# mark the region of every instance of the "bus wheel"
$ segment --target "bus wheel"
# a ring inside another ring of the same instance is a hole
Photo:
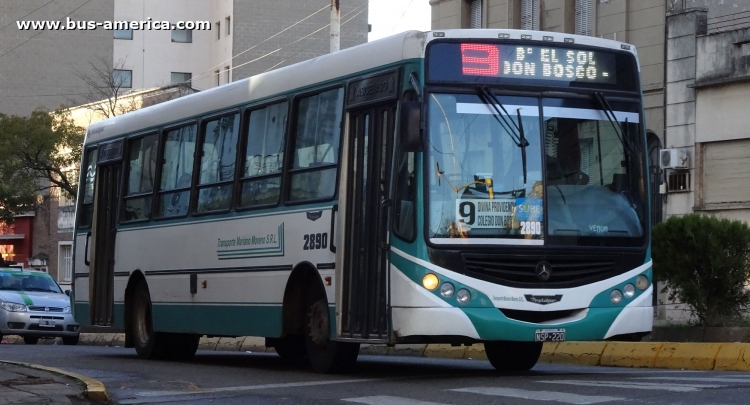
[[[543,343],[539,342],[528,342],[501,341],[497,342],[484,342],[486,356],[494,368],[499,371],[513,372],[530,370],[537,362],[541,354]]]
[[[133,317],[131,327],[135,349],[139,357],[147,359],[157,359],[165,356],[164,347],[164,336],[153,331],[152,308],[148,287],[145,281],[141,281],[136,288],[133,298]]]
[[[171,360],[189,360],[193,358],[199,346],[200,336],[196,334],[188,334],[167,333],[159,335],[165,342],[165,346],[166,350],[165,357]]]
[[[336,373],[348,371],[355,364],[359,351],[359,343],[339,342],[330,339],[330,324],[328,304],[324,295],[313,294],[309,297],[305,319],[305,344],[309,361],[313,371],[321,373]]]
[[[304,359],[307,355],[305,339],[303,335],[288,335],[288,336],[274,340],[273,346],[277,354],[283,359],[291,361],[298,361]]]

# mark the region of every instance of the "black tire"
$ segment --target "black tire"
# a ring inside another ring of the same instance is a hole
[[[63,344],[66,345],[76,345],[79,343],[79,339],[80,335],[78,335],[74,336],[62,337]]]
[[[278,355],[285,360],[292,361],[301,361],[307,357],[306,343],[303,335],[290,335],[283,338],[274,339],[273,347]]]
[[[189,360],[193,358],[199,346],[200,336],[195,334],[184,334],[164,333],[159,336],[165,341],[166,351],[164,358],[171,360],[175,360],[180,361]]]
[[[39,337],[29,336],[24,336],[23,339],[25,344],[30,345],[35,345],[38,343],[39,339]]]
[[[534,367],[538,360],[542,351],[543,343],[539,342],[528,342],[501,341],[497,342],[484,342],[485,351],[489,361],[496,370],[506,372],[510,372],[527,371]]]
[[[140,281],[135,290],[133,297],[133,315],[130,330],[133,337],[133,343],[139,357],[146,359],[160,359],[166,357],[167,340],[163,334],[153,331],[152,308],[148,287],[145,281]]]
[[[328,303],[324,293],[311,291],[308,296],[305,317],[305,344],[309,363],[314,371],[320,373],[342,373],[351,369],[356,362],[359,352],[359,343],[339,342],[330,339],[330,325]]]

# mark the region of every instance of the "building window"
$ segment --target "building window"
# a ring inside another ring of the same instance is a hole
[[[220,21],[214,24],[217,34],[216,40],[217,39],[218,41],[221,37],[221,28]]]
[[[192,78],[192,73],[176,72],[171,72],[171,84],[174,85],[179,84],[183,84],[189,82]]]
[[[171,33],[171,41],[179,43],[192,43],[192,30],[188,30],[184,29],[180,30],[175,28]]]
[[[593,36],[593,0],[576,0],[575,17],[575,34],[580,35]]]
[[[216,86],[220,86],[221,84],[221,72],[218,70],[215,71],[216,81]]]
[[[528,30],[540,30],[540,0],[522,0],[521,5],[521,29]]]
[[[59,242],[58,257],[58,281],[61,283],[72,283],[72,242]]]
[[[125,29],[121,30],[114,30],[114,39],[127,40],[132,40],[133,38],[133,33],[132,29]]]
[[[132,88],[132,70],[128,70],[114,69],[112,75],[113,81],[115,85],[120,88]]]
[[[226,29],[226,36],[229,36],[231,33],[231,17],[226,17],[225,21]]]
[[[231,81],[231,68],[228,66],[226,66],[225,69],[225,81],[226,83],[230,83]]]
[[[471,23],[470,28],[475,29],[479,29],[483,28],[483,0],[471,0]]]

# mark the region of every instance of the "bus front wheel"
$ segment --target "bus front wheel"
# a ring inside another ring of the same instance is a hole
[[[510,372],[527,371],[534,367],[538,360],[542,351],[543,343],[539,342],[528,342],[501,341],[497,342],[484,342],[486,356],[494,368],[499,371]]]
[[[165,353],[164,340],[160,334],[153,331],[152,308],[148,287],[145,281],[140,281],[134,293],[133,300],[133,319],[131,327],[131,332],[133,335],[133,342],[137,353],[141,358],[150,359],[158,359],[163,357]]]
[[[330,339],[330,323],[328,305],[325,295],[314,294],[308,297],[305,318],[305,344],[307,351],[308,359],[313,371],[321,373],[339,373],[347,371],[354,366],[359,352],[359,344],[355,343],[334,341]]]

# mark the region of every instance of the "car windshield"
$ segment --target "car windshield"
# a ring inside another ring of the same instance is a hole
[[[0,290],[39,292],[63,293],[62,292],[56,282],[49,276],[45,273],[37,271],[4,271],[0,270]]]

